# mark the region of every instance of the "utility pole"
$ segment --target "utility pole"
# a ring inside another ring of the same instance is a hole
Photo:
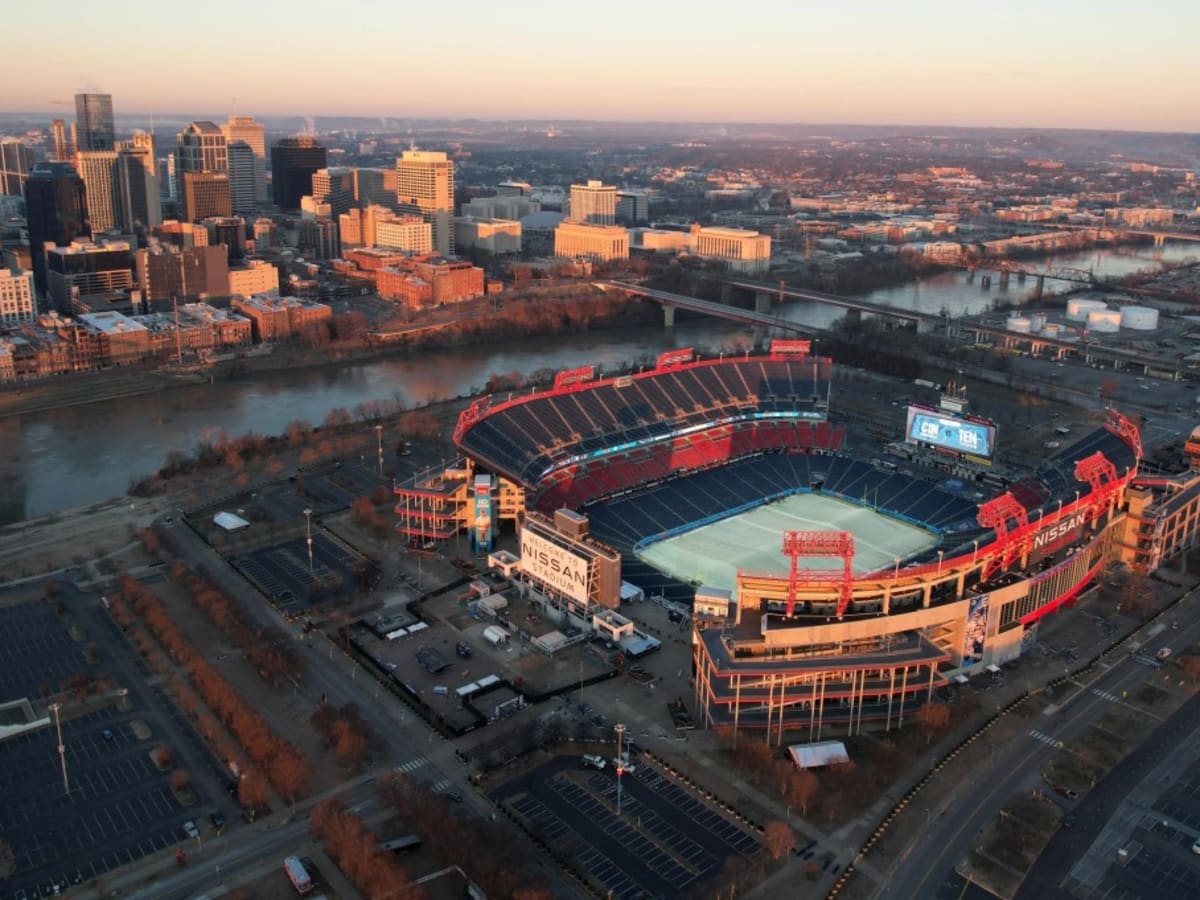
[[[382,434],[383,426],[377,423],[374,427],[376,433],[377,439],[378,465],[378,473],[381,478],[382,476],[383,461]]]

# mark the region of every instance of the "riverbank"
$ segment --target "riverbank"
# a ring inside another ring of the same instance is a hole
[[[657,316],[651,303],[624,295],[589,290],[586,296],[572,296],[562,303],[545,297],[507,303],[488,315],[474,315],[437,322],[413,322],[407,331],[396,332],[385,342],[332,344],[319,348],[277,347],[272,353],[217,362],[203,369],[123,368],[78,373],[0,387],[0,418],[18,416],[94,403],[149,395],[174,388],[230,381],[269,371],[311,369],[391,359],[404,359],[421,352],[487,344],[517,335],[533,337],[602,331],[644,324]]]

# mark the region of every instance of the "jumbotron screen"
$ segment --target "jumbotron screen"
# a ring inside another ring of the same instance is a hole
[[[957,453],[990,459],[993,455],[996,429],[993,424],[960,418],[929,408],[909,406],[907,412],[906,438],[910,441],[927,444]]]

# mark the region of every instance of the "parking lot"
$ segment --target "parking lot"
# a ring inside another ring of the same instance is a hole
[[[85,669],[81,646],[73,640],[57,616],[54,602],[30,602],[0,607],[0,702],[27,697],[34,700],[45,692],[57,692],[66,681]]]
[[[251,551],[232,560],[233,565],[275,603],[284,612],[290,614],[300,613],[319,602],[347,596],[355,590],[354,566],[360,557],[347,546],[323,532],[315,529],[312,536],[312,567],[310,571],[307,545],[303,536],[271,546]],[[326,593],[314,596],[313,586],[317,583],[329,586]]]
[[[62,724],[70,793],[64,791],[54,728],[48,727],[0,742],[0,833],[13,849],[17,872],[0,885],[0,900],[22,900],[53,895],[55,886],[88,882],[103,873],[186,840],[183,822],[197,817],[197,811],[181,808],[168,786],[168,773],[159,772],[148,757],[152,742],[140,742],[129,727],[128,715],[108,706]]]
[[[11,605],[0,607],[0,695],[9,700],[28,697],[38,718],[47,718],[43,689],[57,691],[65,680],[102,673],[109,689],[125,689],[125,704],[118,707],[115,693],[81,700],[76,693],[59,696],[69,793],[65,791],[53,722],[0,741],[0,837],[13,848],[16,872],[0,884],[0,900],[53,896],[54,887],[89,882],[101,874],[155,852],[173,849],[187,839],[181,825],[192,819],[206,834],[208,816],[215,808],[234,815],[237,805],[221,793],[225,776],[220,765],[160,684],[148,684],[149,671],[142,659],[130,653],[124,637],[95,596],[60,581],[53,602],[43,602],[25,588],[2,593]],[[182,808],[169,787],[170,772],[160,772],[149,759],[150,750],[161,742],[170,746],[176,768],[189,771],[196,804]],[[90,648],[92,663],[84,659],[84,648]]]
[[[647,763],[641,762],[622,779],[621,816],[616,815],[617,779],[611,768],[601,772],[583,770],[578,757],[560,757],[510,782],[498,791],[499,799],[553,850],[576,861],[602,890],[614,898],[669,897],[691,895],[702,882],[719,874],[730,856],[752,857],[762,850],[758,838]]]

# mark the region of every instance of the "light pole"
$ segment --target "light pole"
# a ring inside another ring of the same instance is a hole
[[[940,577],[945,550],[941,548],[938,552],[938,563],[937,576]]]
[[[312,577],[314,568],[313,563],[313,546],[311,530],[311,519],[312,509],[307,507],[303,510],[306,520],[306,541],[310,575]]]
[[[382,441],[382,434],[383,426],[377,423],[374,427],[376,433],[377,439],[378,471],[380,477],[382,477],[383,458]]]
[[[898,580],[898,571],[901,558],[897,556],[898,557],[894,557],[894,568],[893,581]]]
[[[972,566],[974,566],[976,562],[979,541],[978,537],[977,539],[973,540],[973,547]]]
[[[616,733],[617,741],[616,773],[617,777],[617,814],[620,818],[622,807],[622,776],[624,771],[622,749],[623,751],[623,735],[626,727],[622,724],[618,723],[614,729]]]
[[[56,702],[49,705],[48,709],[54,713],[57,738],[57,748],[60,758],[64,789],[64,793],[69,794],[69,785],[65,754],[65,747],[62,736],[60,716],[61,704]]]

